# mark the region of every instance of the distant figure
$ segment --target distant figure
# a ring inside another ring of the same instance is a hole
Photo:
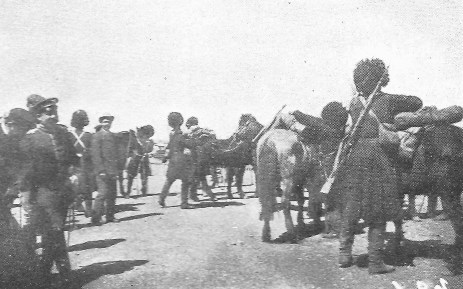
[[[141,193],[144,197],[146,195],[148,188],[148,178],[151,174],[149,155],[152,151],[155,143],[150,139],[155,133],[153,126],[149,125],[146,125],[136,129],[138,131],[130,131],[128,148],[129,154],[129,162],[127,168],[127,173],[128,177],[127,184],[127,193],[125,194],[125,198],[129,198],[134,177],[135,178],[139,172],[142,183]]]
[[[99,122],[102,128],[92,137],[91,151],[91,155],[94,167],[94,172],[96,176],[97,187],[98,193],[93,207],[93,211],[91,219],[92,224],[97,225],[101,225],[101,217],[106,213],[106,222],[117,222],[118,220],[114,218],[115,210],[115,205],[117,193],[118,157],[115,135],[110,131],[114,118],[111,114],[107,113],[99,116]]]
[[[169,143],[167,147],[168,153],[163,160],[163,164],[169,160],[166,176],[166,180],[161,192],[159,200],[160,207],[165,207],[165,200],[169,192],[171,186],[175,180],[179,179],[182,181],[181,190],[181,209],[190,209],[195,208],[188,203],[188,190],[193,173],[191,150],[194,146],[186,139],[180,128],[184,120],[182,115],[177,112],[171,112],[168,116],[168,123],[172,128]]]
[[[89,123],[88,114],[83,110],[78,110],[73,113],[71,121],[71,126],[74,129],[69,129],[74,146],[80,159],[79,165],[76,169],[76,174],[78,178],[77,199],[78,206],[82,201],[84,202],[85,216],[89,218],[91,217],[92,209],[92,194],[96,189],[95,178],[91,156],[91,150],[92,134],[83,130]]]

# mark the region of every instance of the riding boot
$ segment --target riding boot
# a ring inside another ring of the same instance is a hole
[[[132,190],[133,178],[134,177],[128,176],[127,181],[127,192],[121,195],[125,196],[124,197],[128,199],[130,196]]]
[[[84,201],[85,209],[85,217],[89,218],[90,216],[91,218],[92,212],[92,200],[86,200]]]
[[[190,199],[195,202],[199,202],[198,196],[197,193],[197,182],[196,180],[192,180],[191,184],[190,182],[189,191]]]
[[[345,268],[349,267],[353,265],[352,251],[352,247],[354,242],[354,237],[353,228],[342,228],[340,234],[339,233],[340,238],[339,257],[338,263],[340,268]]]
[[[42,254],[40,262],[40,271],[41,275],[46,277],[50,275],[51,275],[51,270],[53,265],[54,253],[54,242],[53,237],[54,239],[53,232],[51,230],[45,231],[42,236]]]
[[[396,269],[392,266],[386,265],[383,260],[382,252],[384,245],[385,224],[379,225],[374,225],[370,224],[369,228],[368,237],[368,244],[369,264],[368,268],[369,274],[379,274],[390,273]]]
[[[32,225],[28,224],[23,226],[22,230],[23,240],[25,240],[25,248],[28,254],[32,255],[35,254],[35,250],[37,246],[37,243],[35,231]]]
[[[184,181],[183,179],[181,189],[181,209],[193,209],[194,207],[189,204],[188,203],[188,191],[189,185],[188,181]]]
[[[163,186],[163,187],[159,196],[159,200],[158,202],[160,206],[164,208],[166,206],[165,204],[165,200],[169,192],[169,190],[172,184],[175,180],[174,180],[167,178]]]
[[[54,248],[54,257],[57,269],[62,280],[63,279],[69,279],[71,271],[71,266],[69,258],[69,255],[67,251],[65,238],[63,230],[53,230]]]

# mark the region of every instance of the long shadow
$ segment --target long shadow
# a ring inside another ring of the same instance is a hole
[[[194,205],[195,208],[204,208],[215,207],[219,207],[236,206],[241,206],[245,205],[244,203],[233,201],[222,201],[218,202],[206,201],[202,201],[201,203],[195,204]]]
[[[296,243],[305,239],[319,234],[323,232],[324,226],[322,222],[321,225],[309,224],[299,225],[295,226],[296,233],[296,237],[292,235],[287,232],[282,233],[281,235],[272,241],[270,242],[276,244],[292,243]]]
[[[69,252],[77,251],[81,251],[89,249],[100,248],[106,248],[112,246],[121,242],[125,241],[127,239],[118,238],[120,239],[109,239],[85,242],[83,243],[70,246],[68,249]]]
[[[115,275],[130,271],[136,267],[148,263],[148,260],[126,260],[124,261],[114,261],[102,262],[89,265],[81,268],[72,272],[71,284],[66,288],[72,289],[76,289],[81,288],[85,285],[103,276],[108,275]]]
[[[140,210],[136,207],[138,206],[146,204],[144,203],[137,203],[133,204],[120,204],[116,205],[116,213],[120,212],[129,211],[136,211]]]
[[[119,219],[120,222],[133,220],[138,219],[145,218],[151,216],[163,215],[163,213],[145,213],[147,214],[143,214],[132,216],[124,217]]]

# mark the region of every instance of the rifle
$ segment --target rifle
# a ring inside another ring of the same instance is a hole
[[[282,106],[282,107],[277,113],[272,120],[267,126],[263,127],[252,141],[252,143],[255,143],[264,133],[268,131],[273,124],[274,124],[281,112],[286,106],[286,104]]]
[[[366,103],[357,120],[355,124],[349,133],[344,137],[339,145],[332,171],[331,172],[325,183],[321,188],[320,192],[324,194],[328,194],[340,170],[348,159],[352,149],[358,141],[360,133],[360,126],[362,125],[365,118],[371,108],[376,97],[377,92],[381,85],[382,81],[384,77],[388,71],[387,67],[384,72],[373,91],[369,96]]]

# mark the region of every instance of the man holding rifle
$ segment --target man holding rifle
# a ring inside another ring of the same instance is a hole
[[[369,227],[368,236],[369,274],[379,274],[391,272],[395,268],[384,264],[382,253],[384,242],[386,222],[396,219],[400,215],[402,202],[399,190],[398,151],[398,144],[385,142],[381,135],[384,128],[393,129],[394,116],[402,112],[412,112],[421,108],[422,102],[418,97],[388,94],[380,90],[389,83],[389,77],[387,69],[383,61],[379,59],[366,59],[359,62],[354,71],[354,81],[358,94],[352,100],[350,106],[350,112],[354,125],[352,129],[344,143],[344,148],[339,156],[338,168],[334,170],[336,188],[330,192],[329,200],[334,200],[336,207],[341,208],[342,217],[341,222],[339,266],[343,268],[353,265],[352,254],[355,226],[359,219],[363,219]]]

